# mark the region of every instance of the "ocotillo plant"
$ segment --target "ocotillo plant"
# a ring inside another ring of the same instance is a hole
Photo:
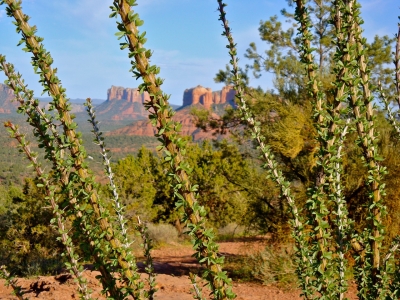
[[[131,295],[135,300],[142,297],[143,283],[138,280],[134,258],[131,254],[119,208],[115,205],[119,219],[119,228],[122,234],[112,228],[107,210],[103,207],[96,192],[96,186],[84,160],[86,155],[76,128],[64,90],[55,74],[56,70],[51,67],[52,58],[42,45],[43,39],[35,35],[36,29],[28,24],[28,16],[24,15],[21,8],[21,1],[1,1],[1,4],[7,4],[7,14],[16,20],[17,31],[22,34],[21,44],[25,42],[25,49],[33,54],[32,63],[39,75],[44,88],[53,98],[50,109],[56,112],[55,118],[61,121],[63,134],[57,133],[51,116],[34,112],[38,105],[36,100],[27,101],[27,106],[21,107],[21,111],[27,113],[30,124],[34,126],[36,135],[46,150],[46,157],[52,161],[57,179],[61,177],[61,195],[67,199],[67,203],[58,203],[75,216],[75,231],[84,241],[80,245],[86,259],[91,255],[95,260],[96,266],[100,271],[104,291],[113,298],[118,299]],[[206,268],[204,275],[208,282],[215,299],[223,299],[235,297],[230,288],[230,281],[221,267],[224,258],[217,255],[218,247],[213,240],[213,231],[205,228],[205,208],[197,204],[196,186],[191,184],[187,175],[191,171],[181,155],[185,152],[185,140],[176,135],[180,125],[171,121],[172,111],[167,102],[167,96],[163,96],[159,87],[161,80],[157,79],[150,92],[152,101],[146,105],[154,111],[153,118],[159,125],[159,137],[164,139],[164,145],[167,156],[164,160],[169,162],[172,168],[171,177],[175,182],[175,195],[179,200],[177,206],[183,206],[185,214],[184,219],[193,237],[194,247],[197,251],[196,257]],[[129,6],[126,2],[114,3],[115,12],[119,12],[128,27],[140,25],[140,20],[135,19],[137,16],[129,12]],[[122,287],[117,286],[116,280],[111,272],[112,266],[120,275],[123,283]],[[156,66],[148,70],[138,70],[155,77],[150,73],[157,70]],[[17,94],[23,88],[11,86]],[[151,297],[155,289],[150,289],[146,296]],[[66,160],[64,151],[69,150],[70,155]],[[138,226],[144,236],[147,236],[142,226]],[[136,53],[136,44],[131,46],[132,51]],[[149,281],[150,286],[155,285],[151,277]],[[139,41],[143,43],[144,35],[141,35]],[[31,93],[22,98],[32,98]],[[107,170],[112,183],[112,173]],[[102,140],[97,135],[99,144]],[[146,255],[149,249],[146,245]],[[33,110],[34,116],[29,115]],[[94,120],[90,121],[95,125]]]
[[[181,124],[172,120],[173,111],[168,102],[169,96],[163,94],[161,87],[163,80],[157,76],[160,70],[157,66],[150,64],[149,60],[153,51],[144,47],[146,41],[145,33],[140,33],[138,27],[144,23],[131,8],[137,4],[135,0],[119,0],[113,2],[111,17],[119,17],[121,21],[117,21],[119,31],[116,35],[126,40],[120,44],[122,49],[129,48],[129,56],[132,60],[132,71],[137,79],[142,78],[143,82],[139,87],[140,91],[145,91],[149,93],[151,99],[143,104],[150,113],[149,117],[152,123],[157,129],[156,136],[162,144],[157,149],[165,154],[164,160],[169,163],[171,181],[174,188],[174,194],[177,199],[176,208],[182,207],[184,212],[183,221],[189,229],[188,233],[192,238],[196,258],[206,269],[203,276],[207,281],[215,299],[235,298],[230,286],[230,280],[222,269],[224,258],[218,255],[218,245],[213,241],[214,235],[213,230],[205,228],[206,209],[198,203],[197,186],[191,183],[190,178],[191,169],[184,157],[185,153],[186,141],[179,134]]]
[[[313,113],[319,147],[316,156],[315,185],[309,188],[309,199],[307,203],[308,227],[301,224],[294,200],[290,193],[290,185],[285,181],[269,148],[264,145],[264,138],[260,135],[259,124],[252,116],[247,107],[240,83],[235,44],[225,17],[224,3],[219,1],[220,18],[224,27],[223,35],[227,37],[232,72],[237,92],[238,109],[242,112],[243,119],[249,126],[266,162],[264,166],[270,171],[271,177],[281,188],[282,195],[287,201],[292,211],[294,236],[297,248],[299,280],[303,290],[303,295],[308,299],[344,299],[347,288],[345,277],[347,266],[345,255],[353,245],[356,260],[355,275],[357,281],[359,299],[394,299],[398,294],[398,268],[391,278],[387,271],[387,261],[399,247],[396,240],[383,261],[381,257],[384,230],[382,220],[385,210],[383,203],[384,187],[381,180],[387,171],[379,164],[380,159],[377,144],[377,134],[374,128],[374,114],[372,88],[368,81],[370,76],[365,57],[365,40],[361,36],[361,20],[358,1],[333,1],[331,19],[336,31],[336,35],[333,73],[336,79],[333,83],[335,96],[333,102],[328,102],[318,78],[317,69],[312,53],[310,28],[311,24],[306,1],[298,0],[296,4],[296,19],[299,23],[300,56],[308,78],[308,88],[314,109]],[[341,180],[341,152],[348,127],[357,132],[359,137],[357,143],[363,151],[363,158],[369,174],[366,184],[369,188],[368,218],[370,226],[358,234],[351,231],[351,222],[348,218]],[[397,53],[395,62],[396,66],[396,80],[399,73]],[[336,215],[336,219],[331,221],[330,215]],[[348,116],[353,120],[345,124]]]
[[[44,117],[35,113],[33,117],[29,116],[30,112],[35,110],[33,106],[21,109],[28,114],[30,123],[36,128],[35,133],[46,150],[46,155],[53,163],[55,170],[54,181],[60,180],[62,186],[59,192],[68,200],[57,205],[67,206],[70,214],[75,216],[74,224],[75,232],[82,238],[81,249],[85,255],[93,257],[100,272],[104,289],[114,298],[119,299],[129,294],[135,298],[140,298],[141,284],[138,280],[138,275],[134,258],[130,250],[121,243],[119,234],[111,227],[109,220],[109,213],[102,205],[94,188],[95,184],[93,178],[84,161],[86,155],[80,139],[80,134],[76,132],[76,125],[73,121],[73,117],[70,113],[70,107],[66,99],[65,91],[56,75],[56,70],[51,67],[53,60],[42,44],[43,39],[35,35],[36,29],[28,24],[29,17],[23,14],[21,7],[21,1],[1,1],[0,4],[7,4],[7,14],[16,20],[17,31],[21,33],[22,37],[21,43],[25,43],[27,51],[32,53],[32,64],[39,75],[45,91],[54,98],[50,109],[56,111],[56,117],[62,124],[63,133],[59,135],[53,128],[51,116]],[[121,275],[121,280],[126,284],[121,288],[117,287],[116,280],[112,274],[111,269],[114,265]],[[18,88],[14,90],[17,94],[22,88]],[[31,95],[25,95],[26,98],[31,98]],[[70,151],[68,155],[65,151]],[[9,81],[13,79],[9,77]]]

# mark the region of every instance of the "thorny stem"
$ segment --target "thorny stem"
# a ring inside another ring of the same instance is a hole
[[[33,92],[27,89],[19,74],[15,74],[13,65],[6,63],[4,56],[0,56],[0,68],[8,78],[8,84],[15,94],[16,100],[20,103],[20,107],[29,117],[29,122],[35,129],[46,149],[50,154],[48,158],[53,162],[54,170],[56,170],[60,176],[60,182],[63,188],[68,189],[68,195],[70,203],[76,212],[77,220],[82,231],[87,239],[91,254],[92,254],[101,274],[101,281],[104,288],[108,290],[113,297],[118,298],[122,297],[118,289],[115,285],[115,280],[109,271],[109,267],[96,252],[93,239],[93,234],[87,221],[86,218],[82,218],[82,213],[79,208],[79,204],[73,194],[72,187],[69,183],[68,169],[59,161],[63,159],[62,148],[62,140],[55,126],[39,106],[37,101],[33,100]],[[50,138],[45,131],[41,121],[45,122],[54,137]],[[61,154],[57,154],[57,147],[61,150]],[[24,96],[20,95],[20,90]],[[36,118],[39,114],[40,119]]]
[[[137,229],[141,235],[143,243],[142,246],[145,259],[145,271],[148,275],[147,281],[149,285],[149,289],[147,292],[147,299],[152,300],[154,299],[154,295],[157,291],[156,284],[156,275],[154,271],[153,258],[152,260],[151,251],[153,247],[152,242],[148,233],[148,228],[146,224],[141,221],[139,216],[137,216]]]
[[[117,259],[122,278],[134,298],[140,298],[140,284],[136,264],[132,261],[131,256],[123,249],[120,241],[115,234],[113,229],[104,214],[104,209],[100,206],[97,194],[93,187],[92,179],[85,165],[83,164],[85,155],[81,141],[77,135],[75,129],[76,125],[71,117],[69,105],[66,100],[65,91],[56,75],[56,70],[51,67],[53,61],[49,53],[46,51],[41,43],[42,39],[34,35],[36,28],[30,26],[27,21],[28,17],[23,14],[20,1],[12,0],[4,0],[0,2],[8,5],[7,10],[7,14],[14,17],[16,21],[17,30],[21,33],[28,49],[33,55],[32,59],[34,66],[40,69],[41,80],[45,88],[53,98],[53,104],[60,116],[60,120],[63,125],[64,133],[71,145],[70,148],[71,156],[74,160],[74,167],[78,175],[84,183],[83,186],[86,194],[90,196],[89,200],[94,212],[95,218],[98,222],[103,233],[105,233],[105,238],[110,244],[113,254]]]
[[[319,135],[317,138],[320,145],[318,157],[319,169],[317,172],[315,186],[310,192],[311,197],[308,201],[309,207],[314,224],[314,228],[318,228],[315,236],[318,247],[316,264],[320,264],[320,266],[315,266],[315,269],[320,270],[321,276],[317,276],[316,280],[322,282],[322,293],[326,292],[328,284],[324,275],[328,262],[325,255],[328,247],[328,239],[332,238],[324,225],[327,221],[327,215],[328,213],[326,200],[324,196],[324,192],[326,177],[324,166],[329,158],[329,153],[326,152],[326,141],[328,134],[326,117],[323,115],[326,111],[326,104],[324,100],[325,95],[320,89],[320,82],[317,78],[316,70],[318,68],[314,62],[314,58],[312,54],[311,45],[312,36],[309,29],[312,24],[303,0],[296,0],[296,16],[297,20],[300,24],[299,31],[301,35],[302,47],[302,52],[300,52],[301,60],[304,64],[306,68],[306,73],[308,77],[308,88],[314,102],[313,104],[316,117],[314,117]],[[336,127],[336,123],[331,123],[331,126]],[[333,144],[333,138],[328,142]]]
[[[175,190],[174,195],[178,198],[177,205],[184,207],[184,220],[190,230],[189,233],[194,239],[195,256],[200,263],[206,267],[204,275],[209,284],[214,299],[230,299],[235,297],[231,290],[231,280],[226,276],[226,272],[222,270],[223,257],[218,257],[218,246],[213,240],[213,232],[205,228],[204,219],[207,211],[198,203],[196,193],[197,187],[193,186],[188,175],[191,170],[184,158],[186,142],[178,134],[181,124],[175,122],[171,119],[173,112],[168,102],[168,96],[162,93],[161,87],[163,80],[155,76],[160,72],[157,66],[148,64],[151,56],[151,51],[145,49],[142,45],[146,42],[145,33],[140,34],[138,28],[143,23],[130,7],[136,5],[136,1],[114,0],[111,16],[120,16],[122,23],[118,23],[120,32],[116,34],[126,38],[126,43],[121,43],[121,49],[129,48],[132,66],[132,71],[138,78],[142,78],[144,83],[140,85],[140,90],[149,92],[150,100],[144,104],[150,113],[149,117],[158,132],[156,135],[162,143],[159,149],[163,149],[166,156],[163,160],[168,161],[172,170],[170,175],[175,183]]]
[[[395,82],[397,94],[396,93],[397,98],[397,102],[400,109],[400,22],[398,25],[398,32],[396,36],[396,46],[394,63],[395,65]]]
[[[91,294],[88,289],[86,284],[86,280],[83,276],[83,267],[78,263],[78,258],[75,253],[74,246],[71,241],[68,231],[65,227],[66,221],[63,210],[59,209],[59,208],[54,197],[54,193],[55,187],[51,185],[37,161],[36,156],[31,151],[25,140],[25,137],[21,134],[16,126],[10,122],[6,122],[4,125],[11,130],[11,134],[19,143],[21,148],[33,165],[38,177],[41,181],[45,188],[46,196],[49,200],[57,221],[58,230],[61,235],[61,240],[66,250],[71,264],[66,266],[74,274],[77,279],[79,293],[81,299],[87,300],[92,299]]]
[[[396,131],[400,138],[400,127],[396,119],[389,102],[383,90],[381,83],[379,81],[378,85],[378,89],[380,97],[384,105],[385,109],[387,112],[388,118],[390,123]]]
[[[252,132],[252,138],[258,143],[258,149],[262,152],[262,156],[265,161],[264,168],[268,170],[272,178],[281,190],[281,194],[286,200],[291,210],[293,217],[294,239],[295,237],[299,260],[298,274],[301,280],[302,287],[306,297],[310,297],[309,280],[310,272],[309,268],[307,244],[304,235],[304,229],[302,220],[290,188],[290,183],[284,177],[281,170],[278,168],[278,164],[269,146],[264,143],[265,137],[261,135],[260,123],[255,120],[250,111],[244,98],[239,72],[236,48],[226,16],[224,8],[226,5],[222,0],[218,0],[220,17],[224,30],[223,34],[228,40],[228,47],[231,60],[233,80],[235,85],[237,104],[242,117],[247,123]]]
[[[196,280],[197,276],[195,274],[191,273],[190,272],[189,277],[192,283],[193,287],[194,295],[194,299],[201,300],[205,300],[205,299],[202,295],[202,291],[199,287]]]
[[[245,99],[244,99],[242,87],[240,81],[240,74],[239,76],[235,45],[225,15],[224,6],[227,6],[220,0],[218,0],[219,5],[220,17],[224,27],[224,35],[226,36],[229,42],[230,49],[229,53],[231,57],[231,65],[232,63],[236,93],[236,97],[240,102],[238,107],[243,116],[251,129],[258,144],[260,149],[263,153],[267,165],[271,171],[279,187],[281,187],[283,196],[285,197],[292,210],[295,220],[295,229],[300,229],[302,225],[296,204],[288,186],[290,182],[286,182],[281,173],[275,166],[277,165],[269,148],[263,141],[265,138],[261,134],[259,124],[253,117],[248,109]],[[298,235],[302,235],[299,231]]]
[[[117,215],[118,222],[123,240],[124,246],[127,251],[129,247],[129,245],[127,234],[127,230],[125,226],[126,222],[123,215],[123,209],[124,209],[119,200],[119,195],[114,180],[114,176],[108,156],[108,151],[105,145],[104,139],[98,127],[98,123],[95,118],[95,112],[90,97],[86,101],[87,111],[89,115],[90,119],[88,120],[92,125],[93,131],[95,138],[96,144],[98,144],[101,150],[101,153],[106,174],[109,180],[109,184],[114,197],[112,199],[114,209]]]
[[[365,58],[365,52],[364,41],[361,36],[361,30],[360,25],[362,21],[359,10],[359,4],[354,0],[348,0],[348,4],[350,11],[351,24],[349,43],[355,43],[355,48],[352,53],[353,57],[358,62],[357,67],[353,72],[353,80],[348,81],[351,93],[350,97],[354,115],[356,119],[356,128],[361,141],[361,145],[370,176],[368,184],[371,192],[370,218],[370,229],[372,232],[372,236],[369,241],[371,246],[372,256],[372,281],[375,285],[380,279],[380,249],[383,231],[381,215],[386,210],[382,203],[381,193],[383,192],[382,177],[386,170],[377,163],[376,157],[378,156],[376,145],[377,135],[374,129],[374,114],[372,101],[373,99],[370,88],[369,80],[370,70],[368,70]],[[359,83],[355,83],[360,79]]]
[[[336,205],[336,211],[337,235],[337,239],[338,248],[337,252],[338,258],[338,266],[339,280],[337,288],[340,300],[344,300],[344,295],[347,290],[347,281],[345,277],[346,263],[345,255],[348,249],[348,241],[349,223],[347,217],[348,212],[347,211],[346,203],[343,192],[343,188],[341,182],[341,175],[343,171],[342,166],[342,153],[344,141],[347,133],[349,120],[346,126],[341,131],[340,137],[336,145],[337,153],[332,155],[331,161],[333,173],[332,172],[331,184],[333,193],[332,198]]]

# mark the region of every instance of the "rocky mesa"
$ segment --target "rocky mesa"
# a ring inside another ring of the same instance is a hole
[[[137,102],[142,104],[144,102],[150,100],[149,93],[145,92],[141,94],[138,89],[139,88],[127,88],[116,86],[111,86],[111,88],[107,90],[107,101],[114,101],[123,100],[128,102],[131,103]]]
[[[185,90],[183,96],[183,107],[191,105],[202,104],[206,109],[210,109],[213,104],[227,104],[234,105],[234,98],[236,93],[232,86],[225,86],[221,91],[217,91],[213,92],[211,88],[206,88],[199,85],[195,87]]]
[[[211,132],[205,132],[195,126],[195,117],[190,114],[190,111],[193,106],[201,108],[209,109],[214,105],[234,105],[235,90],[231,86],[226,86],[220,91],[213,92],[210,88],[206,88],[199,85],[197,87],[186,89],[183,95],[183,105],[177,111],[173,118],[176,121],[182,124],[182,128],[181,135],[191,136],[195,140],[200,140],[213,137]],[[150,124],[149,120],[139,120],[129,125],[109,133],[111,135],[131,135],[154,136],[156,129]],[[217,118],[219,116],[215,115],[213,117]]]
[[[107,100],[98,106],[96,108],[96,114],[101,118],[106,118],[110,120],[138,120],[145,119],[148,114],[143,105],[144,102],[150,100],[149,94],[146,92],[142,93],[141,94],[137,88],[127,88],[116,86],[112,86],[107,92]]]

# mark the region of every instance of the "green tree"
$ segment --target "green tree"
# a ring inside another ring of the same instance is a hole
[[[38,189],[36,185],[37,181],[30,179],[26,179],[23,189],[13,186],[7,188],[3,187],[2,200],[6,205],[0,215],[0,265],[6,264],[13,273],[20,275],[29,275],[46,274],[51,273],[62,267],[63,258],[61,256],[63,249],[61,245],[56,239],[58,234],[54,228],[48,225],[53,216],[51,210],[44,208],[49,206],[44,200],[45,196],[42,190]]]
[[[216,149],[209,142],[205,141],[200,145],[196,143],[190,143],[187,150],[187,160],[193,167],[191,175],[198,185],[198,192],[201,197],[200,204],[205,206],[209,217],[208,221],[211,226],[218,228],[232,222],[239,224],[245,224],[247,219],[246,215],[249,204],[248,197],[248,189],[243,189],[241,182],[244,182],[252,171],[247,161],[240,152],[237,147],[221,141]],[[161,157],[142,147],[136,156],[131,155],[119,161],[114,167],[116,181],[121,191],[120,196],[126,207],[126,214],[129,219],[138,215],[154,222],[164,222],[175,223],[179,230],[179,213],[176,209],[173,197],[173,191],[168,178],[167,167]]]
[[[126,215],[128,219],[136,220],[136,216],[140,216],[145,220],[153,221],[159,213],[158,210],[161,209],[155,202],[156,197],[163,192],[157,187],[165,185],[165,176],[160,166],[160,158],[156,156],[149,150],[142,146],[137,155],[138,156],[129,155],[125,158],[118,161],[114,166],[115,178],[120,191],[120,195],[122,202],[126,207]],[[164,191],[168,194],[169,187]]]
[[[260,53],[253,42],[245,55],[252,63],[246,67],[253,70],[254,77],[259,77],[265,72],[271,72],[275,75],[274,84],[277,91],[264,91],[248,86],[248,77],[242,83],[248,108],[260,124],[261,132],[276,156],[284,175],[294,185],[297,199],[301,202],[306,199],[307,189],[315,183],[316,169],[316,155],[317,147],[315,122],[307,84],[308,80],[299,56],[301,41],[296,34],[298,25],[293,14],[284,8],[281,12],[282,17],[290,26],[286,30],[278,16],[272,16],[269,20],[260,22],[259,31],[261,40],[266,43],[267,51]],[[334,89],[331,83],[334,79],[332,75],[334,46],[332,42],[335,36],[331,13],[332,7],[330,1],[324,0],[307,1],[306,7],[310,15],[311,25],[311,45],[315,50],[315,65],[317,69],[317,76],[328,103],[333,103]],[[373,42],[366,44],[368,65],[371,69],[371,82],[375,85],[381,81],[385,91],[394,91],[391,75],[394,70],[387,65],[393,60],[392,50],[393,40],[386,36],[375,36]],[[361,152],[353,145],[356,138],[353,133],[346,144],[344,168],[346,169],[346,194],[352,204],[352,213],[362,215],[361,203],[365,203],[365,186],[360,186],[364,162],[360,161]],[[252,135],[251,131],[244,126],[245,122],[237,109],[227,108],[225,114],[219,119],[211,118],[210,111],[192,111],[197,118],[197,126],[205,130],[215,130],[222,134],[229,131],[239,138],[239,143],[246,143]],[[220,70],[215,77],[216,82],[232,83],[232,74],[228,68],[224,71]],[[384,148],[391,147],[387,140],[380,145]],[[294,1],[287,1],[290,9],[294,6]]]
[[[310,98],[306,89],[307,82],[303,68],[299,58],[299,48],[301,42],[297,35],[297,23],[294,18],[294,13],[289,11],[294,5],[294,1],[287,0],[288,7],[281,10],[282,20],[275,15],[265,21],[261,21],[258,29],[261,41],[265,42],[267,50],[259,50],[254,42],[250,44],[245,55],[251,62],[245,69],[251,69],[256,78],[260,77],[265,72],[274,73],[274,86],[281,97],[294,103],[305,102]],[[335,47],[333,43],[334,33],[331,15],[332,8],[330,0],[313,0],[307,2],[306,6],[310,16],[312,31],[311,46],[316,49],[315,54],[315,62],[318,67],[318,75],[325,90],[331,89],[332,75],[331,77],[332,57]],[[387,94],[394,89],[391,78],[394,69],[389,67],[393,60],[392,50],[394,39],[387,36],[375,36],[373,41],[367,44],[368,65],[372,71],[372,78],[375,85],[380,81],[385,85]],[[224,71],[220,70],[215,79],[219,82],[230,82],[229,69]],[[285,29],[284,23],[289,25],[289,28]]]

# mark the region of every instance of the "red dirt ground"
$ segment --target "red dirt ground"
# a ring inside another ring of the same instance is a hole
[[[198,268],[196,262],[191,256],[193,253],[190,246],[175,245],[169,245],[153,251],[153,256],[155,268],[158,274],[156,279],[158,290],[154,299],[163,300],[186,300],[193,299],[191,292],[192,285],[188,277],[189,271]],[[43,276],[27,279],[19,279],[18,284],[23,288],[25,299],[61,300],[78,299],[76,288],[74,281],[67,273],[55,276]],[[242,300],[294,300],[301,299],[298,290],[285,291],[272,286],[267,286],[259,284],[244,282],[234,282],[233,287],[234,292],[239,296],[235,299]],[[243,254],[259,250],[263,247],[261,242],[224,242],[220,244],[220,252],[226,256]],[[93,292],[92,297],[100,299],[106,299],[100,293],[101,289],[94,277],[99,273],[92,271],[85,271],[85,275],[88,279],[88,286]],[[11,295],[11,289],[4,286],[4,280],[0,280],[0,299],[10,300],[18,299]],[[348,296],[351,300],[357,299],[353,288],[351,292]]]

